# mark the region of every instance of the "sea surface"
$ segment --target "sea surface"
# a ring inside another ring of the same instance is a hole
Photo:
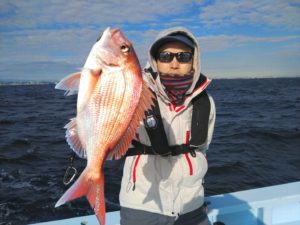
[[[209,168],[205,181],[206,196],[292,182],[300,180],[300,78],[271,78],[269,79],[234,79],[214,80],[208,88],[209,93],[214,97],[217,111],[216,125],[213,140],[207,155]],[[54,84],[9,85],[1,84],[0,89],[0,225],[18,225],[74,217],[93,213],[85,199],[79,199],[58,208],[54,208],[55,203],[69,186],[65,186],[62,181],[72,153],[64,138],[65,134],[64,125],[75,115],[76,101],[76,96],[65,97],[63,92],[54,89]],[[105,187],[108,211],[119,210],[118,197],[122,172],[123,160],[117,161],[107,161],[105,167],[106,180]],[[85,160],[75,158],[74,165],[80,173],[85,167]]]

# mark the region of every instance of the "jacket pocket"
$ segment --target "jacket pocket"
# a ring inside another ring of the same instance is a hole
[[[202,181],[207,171],[208,167],[206,157],[200,152],[196,152],[196,157],[193,157],[189,154],[185,154],[185,158],[182,158],[183,162],[183,176],[182,185],[188,187],[190,187],[202,185]]]

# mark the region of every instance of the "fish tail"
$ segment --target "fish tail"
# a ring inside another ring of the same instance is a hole
[[[54,207],[58,207],[72,200],[85,196],[88,200],[91,207],[93,208],[97,218],[100,223],[100,225],[105,225],[105,215],[106,211],[105,207],[104,188],[104,176],[102,172],[100,176],[100,177],[96,179],[92,179],[87,169],[85,169],[82,173],[78,179],[64,194],[58,201]]]
[[[55,206],[56,207],[58,207],[70,201],[81,197],[86,195],[88,192],[90,187],[89,183],[86,178],[85,173],[86,175],[85,169],[83,172],[73,185],[68,189],[58,201]]]
[[[88,200],[91,207],[93,208],[97,218],[100,223],[100,225],[105,225],[105,220],[106,210],[105,206],[104,187],[104,177],[102,173],[102,176],[92,184],[88,193],[86,197],[87,197]]]

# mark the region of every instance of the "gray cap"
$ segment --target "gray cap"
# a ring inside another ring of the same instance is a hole
[[[160,47],[165,44],[167,43],[174,42],[179,42],[184,44],[191,48],[193,51],[194,49],[194,43],[191,38],[182,33],[177,33],[173,34],[163,37],[159,39],[154,43],[150,49],[150,54],[155,58]]]

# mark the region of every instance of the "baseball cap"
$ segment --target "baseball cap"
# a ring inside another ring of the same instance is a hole
[[[154,43],[150,49],[150,54],[155,58],[160,47],[165,44],[167,43],[174,42],[179,42],[184,44],[191,48],[193,51],[194,49],[194,43],[191,38],[190,38],[184,34],[180,33],[175,33],[177,34],[173,34],[166,36],[165,36],[159,39]]]

